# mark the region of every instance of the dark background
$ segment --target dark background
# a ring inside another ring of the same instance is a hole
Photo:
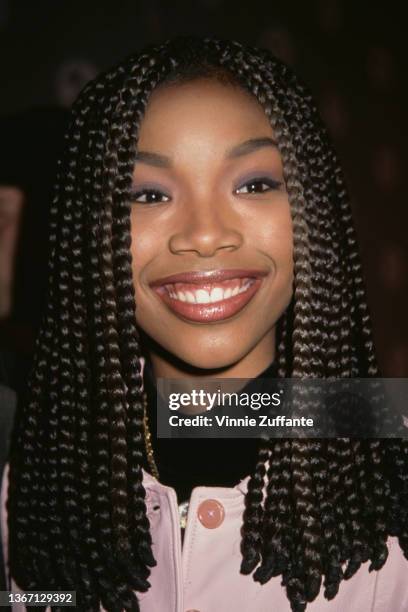
[[[1,79],[0,118],[13,116],[13,145],[12,170],[17,177],[31,171],[32,179],[52,183],[50,153],[58,147],[41,136],[43,118],[38,119],[24,112],[40,107],[67,108],[84,83],[98,73],[148,43],[160,41],[177,34],[217,35],[269,48],[296,70],[311,87],[333,138],[347,175],[363,260],[381,367],[385,376],[408,376],[408,267],[406,163],[407,22],[403,14],[403,3],[327,0],[237,2],[229,0],[208,0],[174,2],[157,0],[107,1],[52,0],[38,1],[0,0],[0,69]],[[34,293],[42,291],[40,281],[36,290],[36,273],[33,269],[31,281]],[[43,194],[41,205],[44,209],[47,197]]]

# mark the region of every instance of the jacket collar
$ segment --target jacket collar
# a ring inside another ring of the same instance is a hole
[[[245,476],[238,484],[233,487],[202,487],[207,488],[216,489],[219,497],[230,497],[235,493],[238,495],[245,495],[247,491],[248,483],[250,476]],[[143,478],[143,486],[149,491],[163,494],[168,492],[168,490],[172,488],[164,485],[148,472],[142,468]]]

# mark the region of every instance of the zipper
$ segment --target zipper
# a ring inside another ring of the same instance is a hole
[[[176,597],[175,608],[174,612],[184,612],[183,595],[183,580],[182,557],[182,549],[179,510],[177,497],[175,491],[170,487],[168,488],[170,512],[172,527],[172,541],[174,544],[174,560],[176,579],[176,589],[175,593]]]

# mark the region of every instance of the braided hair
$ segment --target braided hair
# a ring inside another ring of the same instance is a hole
[[[282,158],[293,223],[294,243],[294,289],[292,301],[278,323],[277,360],[279,377],[312,378],[374,377],[379,376],[351,212],[342,171],[309,92],[289,68],[267,51],[211,38],[178,37],[131,57],[86,86],[73,108],[51,212],[51,249],[47,306],[38,338],[27,396],[20,409],[12,443],[8,505],[10,573],[23,590],[76,590],[78,610],[98,611],[101,604],[107,611],[140,610],[136,592],[148,591],[150,570],[155,564],[142,476],[143,424],[141,344],[136,325],[130,249],[130,189],[136,154],[138,132],[150,93],[156,88],[205,76],[240,85],[258,100],[270,120]],[[293,611],[303,612],[323,587],[326,599],[335,598],[342,580],[349,578],[368,560],[370,570],[379,570],[387,560],[387,536],[395,535],[408,559],[407,500],[407,442],[401,439],[387,440],[331,439],[276,439],[260,443],[258,462],[248,484],[242,530],[242,572],[263,584],[280,575]]]

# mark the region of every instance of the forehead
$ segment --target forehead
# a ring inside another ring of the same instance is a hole
[[[221,83],[213,79],[201,78],[188,83],[165,85],[154,90],[149,99],[139,132],[139,146],[159,144],[166,141],[179,141],[185,137],[211,137],[220,140],[235,140],[241,138],[264,135],[273,137],[273,131],[263,108],[253,95],[237,85]]]

